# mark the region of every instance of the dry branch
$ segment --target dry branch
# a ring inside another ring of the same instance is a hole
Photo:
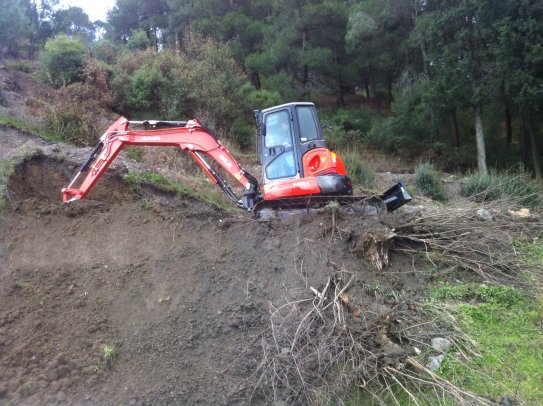
[[[394,240],[398,249],[410,250],[414,247],[426,253],[427,257],[434,264],[438,263],[472,271],[485,280],[494,281],[510,280],[525,268],[515,248],[514,241],[543,231],[543,224],[531,218],[521,219],[511,215],[508,211],[512,206],[507,201],[489,202],[484,205],[471,204],[466,201],[464,205],[451,207],[441,206],[432,208],[415,218],[406,221],[395,228],[396,235]],[[492,220],[484,220],[480,215],[480,210],[484,210],[491,215]]]

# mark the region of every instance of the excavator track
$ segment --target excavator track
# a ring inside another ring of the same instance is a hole
[[[349,212],[364,215],[374,215],[383,212],[392,212],[408,202],[412,199],[407,191],[403,182],[401,180],[380,196],[371,195],[361,196],[339,195],[311,195],[300,197],[288,197],[269,200],[262,200],[254,205],[253,212],[256,218],[272,218],[274,217],[285,218],[298,214],[315,214],[328,206],[332,209],[331,203],[336,202],[339,206],[337,209],[344,212]]]
[[[383,200],[378,196],[331,196],[313,195],[315,196],[293,197],[276,199],[271,201],[261,201],[255,205],[253,211],[255,218],[259,219],[280,218],[289,218],[296,215],[314,215],[327,209],[363,215],[375,215],[387,211],[387,207]],[[338,206],[334,207],[334,201]]]

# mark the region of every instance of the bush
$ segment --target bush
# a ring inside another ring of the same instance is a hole
[[[13,69],[26,73],[30,73],[32,72],[32,68],[30,64],[24,61],[18,60],[8,60],[10,61],[6,61],[6,65]]]
[[[502,199],[506,199],[517,202],[521,205],[537,208],[543,208],[543,186],[536,180],[532,179],[530,175],[524,171],[521,167],[503,172],[499,172],[492,170],[486,175],[479,172],[473,172],[468,174],[462,185],[462,194],[466,197],[471,197],[478,201],[484,201]]]
[[[44,115],[47,132],[54,134],[54,138],[80,146],[87,145],[94,145],[97,141],[100,132],[110,124],[109,120],[105,120],[101,117],[108,116],[107,111],[114,105],[114,98],[110,88],[111,67],[101,61],[90,58],[82,71],[81,76],[83,83],[78,82],[64,87],[58,91],[58,103],[45,106]]]
[[[71,84],[78,80],[85,63],[87,55],[87,51],[85,45],[78,40],[64,35],[60,35],[53,39],[49,39],[45,45],[45,49],[42,54],[42,73],[46,81],[58,88]]]
[[[353,130],[345,131],[341,129],[336,129],[331,132],[327,131],[330,129],[324,128],[326,142],[329,148],[337,150],[340,149],[346,150],[355,148],[363,143],[363,139],[362,133],[358,130]]]
[[[132,30],[129,38],[127,42],[127,48],[132,51],[144,50],[148,48],[151,44],[146,32],[142,29]]]
[[[254,134],[254,127],[246,122],[241,116],[233,122],[231,133],[232,133],[231,138],[242,148],[249,147],[252,143],[253,138]]]
[[[100,130],[97,125],[93,112],[87,112],[80,102],[74,102],[71,92],[76,92],[77,88],[69,88],[60,94],[59,102],[55,105],[49,106],[45,112],[46,131],[54,134],[55,139],[71,143],[78,146],[93,145],[97,142],[97,135]]]
[[[93,57],[97,59],[110,65],[116,63],[118,57],[119,51],[119,47],[111,41],[104,40],[95,43],[92,48],[91,52]]]
[[[348,152],[341,155],[347,171],[348,175],[353,183],[359,184],[368,188],[373,188],[375,185],[375,174],[363,161],[358,153],[354,152]]]
[[[185,42],[182,53],[178,54],[168,50],[158,53],[151,50],[125,54],[119,59],[113,81],[113,86],[119,101],[118,107],[122,114],[129,116],[141,116],[145,113],[153,112],[166,119],[197,118],[203,125],[216,131],[220,137],[235,134],[231,131],[235,120],[252,110],[245,97],[248,91],[249,81],[231,56],[227,46],[193,35],[190,41]]]
[[[392,116],[380,118],[375,118],[372,123],[372,128],[368,131],[366,139],[369,144],[395,152],[401,152],[405,151],[412,152],[420,151],[420,147],[425,147],[431,141],[433,131],[429,113],[430,109],[424,97],[426,83],[422,82],[416,82],[396,91],[394,100],[391,105]]]
[[[371,127],[371,122],[372,118],[368,110],[358,108],[356,109],[341,109],[334,111],[332,115],[328,119],[332,126],[342,128],[345,132],[352,131],[358,131],[365,134]]]
[[[265,77],[261,77],[261,81],[263,89],[272,89],[280,94],[281,98],[281,102],[285,102],[300,99],[302,95],[303,91],[298,83],[292,76],[285,73],[278,73]]]
[[[421,163],[417,168],[415,174],[415,185],[422,195],[441,201],[446,200],[446,195],[441,180],[441,175],[431,163]]]
[[[257,91],[251,84],[247,83],[242,90],[244,91],[244,95],[247,100],[247,104],[251,107],[252,110],[259,109],[263,109],[277,105],[281,103],[281,97],[277,91],[270,91],[262,89]]]
[[[168,91],[169,84],[167,79],[163,76],[156,66],[149,67],[142,67],[135,72],[131,79],[131,90],[127,97],[127,105],[128,105],[137,110],[153,110],[160,106],[162,101],[162,95]]]

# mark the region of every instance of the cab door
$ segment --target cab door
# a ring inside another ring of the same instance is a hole
[[[299,164],[296,158],[296,153],[293,132],[294,125],[290,109],[286,108],[264,114],[264,126],[265,130],[263,134],[262,147],[262,161],[264,177],[264,183],[281,179],[299,177]]]

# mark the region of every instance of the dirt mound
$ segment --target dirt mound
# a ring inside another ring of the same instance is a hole
[[[339,274],[347,272],[354,277],[347,292],[357,303],[347,316],[352,323],[362,323],[359,312],[364,309],[364,324],[388,314],[388,321],[376,323],[383,328],[374,345],[384,363],[395,336],[392,314],[414,312],[402,296],[416,297],[422,281],[417,280],[411,260],[392,253],[389,267],[379,272],[363,254],[368,223],[374,231],[385,227],[379,217],[366,222],[349,217],[332,220],[331,215],[259,222],[243,214],[224,213],[200,203],[197,209],[189,203],[175,207],[139,201],[114,171],[101,181],[88,200],[69,206],[60,205],[60,190],[73,171],[75,165],[42,155],[19,162],[8,184],[8,206],[0,221],[0,401],[15,404],[175,404],[198,405],[221,404],[269,404],[270,394],[258,381],[264,349],[263,341],[269,339],[270,313],[285,304],[315,298],[309,287],[322,291]],[[117,356],[104,360],[105,345],[115,348]],[[275,397],[297,402],[287,390]]]

